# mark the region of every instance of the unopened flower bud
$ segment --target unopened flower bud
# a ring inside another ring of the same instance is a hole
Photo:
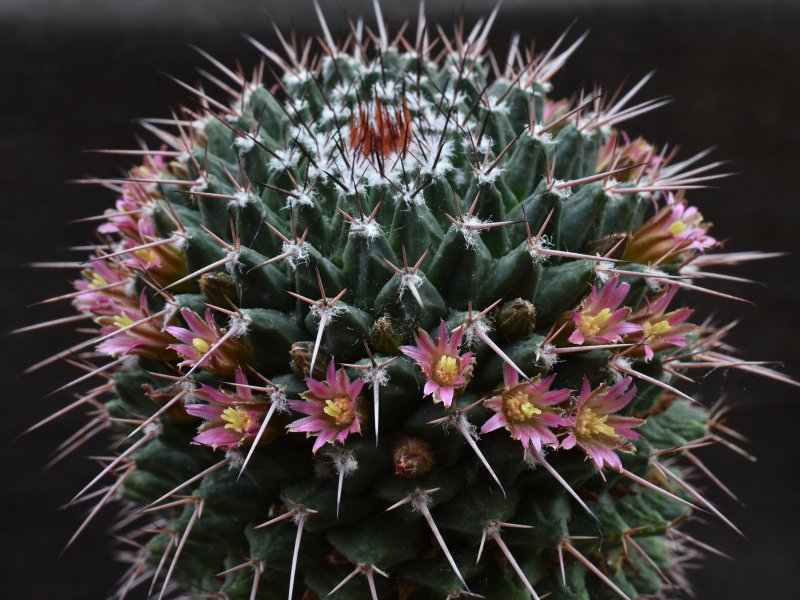
[[[370,333],[370,341],[373,347],[380,353],[387,355],[392,355],[396,354],[402,342],[402,335],[398,328],[391,318],[387,316],[383,316],[376,320]]]
[[[329,353],[321,348],[318,350],[313,373],[309,372],[314,349],[314,342],[306,341],[292,343],[290,352],[291,360],[290,365],[293,373],[302,378],[309,377],[318,380],[324,380],[326,375],[326,370],[331,358]]]
[[[225,307],[229,305],[231,301],[235,302],[238,298],[238,292],[235,283],[228,273],[218,272],[203,274],[199,280],[199,286],[201,291],[206,297],[210,303],[218,306]]]
[[[428,443],[416,438],[407,437],[400,440],[393,448],[393,460],[396,474],[404,477],[413,478],[421,477],[426,474],[433,468],[434,464],[433,452],[432,448]]]
[[[518,339],[534,331],[536,320],[536,311],[534,305],[530,302],[521,298],[517,298],[502,305],[495,317],[495,322],[499,331],[510,339]]]

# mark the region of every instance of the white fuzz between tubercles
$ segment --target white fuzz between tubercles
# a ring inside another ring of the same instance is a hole
[[[255,145],[255,140],[250,136],[237,136],[234,140],[234,145],[241,154],[244,154],[250,151]]]
[[[352,236],[363,237],[367,239],[374,239],[380,236],[382,232],[380,225],[374,220],[370,220],[369,217],[362,217],[355,219],[350,225],[348,234]]]
[[[596,268],[596,275],[598,280],[601,284],[605,284],[611,278],[611,274],[610,270],[615,268],[615,264],[607,261],[602,261],[597,263]]]
[[[225,453],[225,457],[228,462],[228,466],[229,470],[237,470],[241,469],[244,461],[244,457],[242,453],[237,449],[230,449]]]
[[[473,347],[478,340],[488,335],[492,330],[491,325],[483,319],[478,319],[464,325],[464,342],[467,347]]]
[[[497,167],[490,172],[477,172],[477,179],[480,184],[493,184],[497,179],[505,170],[501,168]]]
[[[419,287],[423,282],[422,277],[416,273],[404,273],[400,278],[398,290],[398,299],[402,299],[407,288],[417,299]]]
[[[274,391],[270,392],[269,396],[271,404],[275,406],[275,410],[280,413],[285,413],[289,411],[288,402],[284,389],[275,389]]]
[[[532,241],[529,253],[532,259],[534,265],[542,264],[548,260],[550,256],[540,251],[545,250],[552,248],[552,243],[549,237],[543,234],[537,241]]]
[[[294,148],[288,149],[278,149],[274,150],[272,155],[268,162],[269,165],[272,170],[279,171],[290,169],[295,167],[300,157],[301,153]]]
[[[225,265],[226,269],[231,276],[235,277],[236,273],[241,270],[242,266],[239,261],[240,253],[238,250],[233,249],[228,252],[226,256],[226,260]]]
[[[546,372],[551,371],[560,360],[555,350],[555,346],[551,344],[544,344],[537,347],[535,354],[536,363],[539,363]]]
[[[243,207],[255,200],[253,194],[247,191],[242,190],[235,193],[234,195],[235,199],[234,201],[237,206]]]
[[[292,270],[295,270],[299,264],[306,264],[308,261],[308,251],[304,244],[298,244],[291,242],[282,242],[281,254],[286,256],[286,262]]]
[[[313,305],[309,308],[311,313],[317,320],[321,320],[324,315],[328,324],[337,316],[348,311],[348,308],[340,303],[337,303],[333,305]]]
[[[607,370],[615,384],[616,383],[629,376],[623,371],[632,369],[633,360],[622,356],[612,359]],[[614,367],[616,366],[621,367],[621,371]]]
[[[201,176],[195,180],[195,184],[190,187],[190,192],[194,193],[195,192],[204,192],[208,186],[208,182],[206,178]]]
[[[663,280],[655,279],[658,277],[663,277],[668,275],[664,272],[657,269],[648,269],[646,273],[648,275],[645,279],[645,283],[650,290],[654,292],[660,292],[663,288],[664,283]]]
[[[345,476],[357,470],[358,466],[358,462],[353,452],[349,450],[339,449],[331,455],[332,462],[337,474]]]
[[[237,314],[230,317],[229,322],[229,327],[228,331],[231,332],[232,337],[236,338],[244,336],[248,329],[251,322],[251,317],[243,313]]]
[[[465,243],[468,248],[475,248],[481,226],[486,223],[477,217],[473,216],[463,220],[460,225],[452,224],[451,229],[459,230],[463,235]]]
[[[549,191],[553,193],[560,198],[564,199],[569,198],[572,194],[572,189],[569,187],[559,187],[558,183],[559,184],[566,183],[565,181],[559,180],[553,180],[553,187]]]

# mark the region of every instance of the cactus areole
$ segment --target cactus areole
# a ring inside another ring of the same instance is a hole
[[[712,290],[716,267],[767,256],[759,253],[724,253],[687,192],[721,175],[699,155],[685,158],[622,132],[620,124],[662,103],[633,100],[647,79],[616,96],[596,90],[553,99],[550,81],[582,41],[562,39],[541,55],[525,49],[515,37],[506,56],[493,56],[486,47],[494,15],[451,36],[434,35],[421,12],[417,26],[398,36],[388,33],[378,7],[375,28],[357,19],[343,42],[335,41],[317,6],[322,26],[319,41],[270,49],[254,41],[264,60],[248,75],[203,54],[212,69],[198,86],[183,83],[192,101],[168,118],[145,122],[150,141],[129,153],[138,163],[125,178],[95,181],[118,191],[117,203],[99,218],[98,241],[68,296],[80,316],[58,321],[89,323],[93,336],[33,368],[67,357],[83,370],[77,382],[97,384],[70,406],[90,407],[86,425],[68,445],[74,446],[104,428],[116,436],[115,454],[75,497],[95,504],[86,522],[112,501],[127,509],[119,533],[131,539],[122,552],[130,564],[116,597],[140,585],[158,597],[442,600],[456,597],[576,599],[653,596],[687,585],[682,565],[703,547],[681,529],[698,510],[736,529],[685,477],[689,468],[707,473],[694,450],[729,435],[720,410],[696,402],[690,376],[712,368],[736,368],[787,381],[761,364],[727,356],[722,339],[729,328],[696,318],[688,302]]]

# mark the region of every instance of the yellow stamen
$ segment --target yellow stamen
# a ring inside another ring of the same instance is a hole
[[[585,407],[579,412],[576,425],[576,429],[579,437],[590,438],[596,435],[602,435],[614,438],[620,437],[612,427],[606,424],[606,420],[608,419],[608,415],[598,416],[592,408]]]
[[[158,256],[153,249],[140,249],[134,252],[138,257],[148,264],[156,262],[158,260]]]
[[[655,323],[645,322],[643,325],[643,330],[644,336],[648,338],[664,334],[669,332],[672,328],[667,320],[662,320]]]
[[[680,220],[673,222],[669,227],[668,231],[674,235],[677,236],[684,232],[688,227],[686,223]]]
[[[121,329],[131,325],[135,322],[127,315],[127,313],[123,311],[119,314],[114,316],[113,325]]]
[[[93,289],[99,288],[109,284],[109,282],[97,272],[92,272],[91,279],[89,287]]]
[[[252,427],[253,421],[251,415],[246,411],[231,407],[229,407],[222,412],[221,417],[226,422],[225,429],[230,429],[240,433],[245,433]]]
[[[328,399],[325,401],[326,405],[322,411],[332,418],[337,426],[342,428],[349,427],[353,422],[355,418],[355,414],[353,409],[351,400],[347,397],[338,397],[332,400]]]
[[[543,411],[530,402],[530,396],[522,392],[518,392],[504,401],[504,411],[509,422],[516,423],[520,423],[542,413]]]
[[[438,385],[446,387],[453,386],[462,374],[461,371],[461,362],[460,358],[447,355],[442,355],[437,363],[432,370],[432,378]]]
[[[192,341],[192,346],[199,352],[203,354],[208,353],[210,346],[207,341],[201,338],[194,338]]]
[[[582,314],[580,319],[579,328],[584,337],[592,337],[598,334],[604,325],[614,313],[608,308],[604,308],[595,315]]]

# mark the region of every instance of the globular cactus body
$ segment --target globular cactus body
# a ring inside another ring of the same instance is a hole
[[[97,230],[102,240],[76,287],[74,306],[100,326],[96,336],[73,351],[94,347],[110,364],[80,363],[109,379],[86,397],[109,395],[96,418],[128,438],[119,456],[100,475],[114,481],[99,506],[118,497],[132,507],[130,522],[151,533],[149,542],[140,536],[121,590],[152,579],[163,596],[179,589],[203,598],[368,598],[427,599],[479,595],[492,599],[634,597],[656,595],[683,583],[681,562],[693,550],[681,527],[696,507],[724,518],[684,477],[693,448],[714,439],[717,418],[674,386],[684,370],[728,365],[778,375],[725,355],[717,348],[725,329],[693,324],[691,310],[672,303],[679,289],[702,290],[703,268],[759,256],[705,253],[718,245],[684,192],[713,174],[619,131],[618,124],[658,105],[585,93],[571,101],[550,99],[551,79],[578,44],[530,57],[513,45],[503,69],[484,51],[492,18],[467,34],[431,41],[423,19],[415,40],[391,41],[379,16],[378,30],[368,36],[359,20],[345,45],[337,45],[326,27],[318,55],[286,45],[284,56],[259,46],[281,79],[270,87],[262,84],[264,64],[249,79],[211,59],[218,72],[207,79],[232,97],[222,101],[188,85],[200,104],[152,127],[163,147],[143,150],[144,160],[119,184],[122,196]]]

